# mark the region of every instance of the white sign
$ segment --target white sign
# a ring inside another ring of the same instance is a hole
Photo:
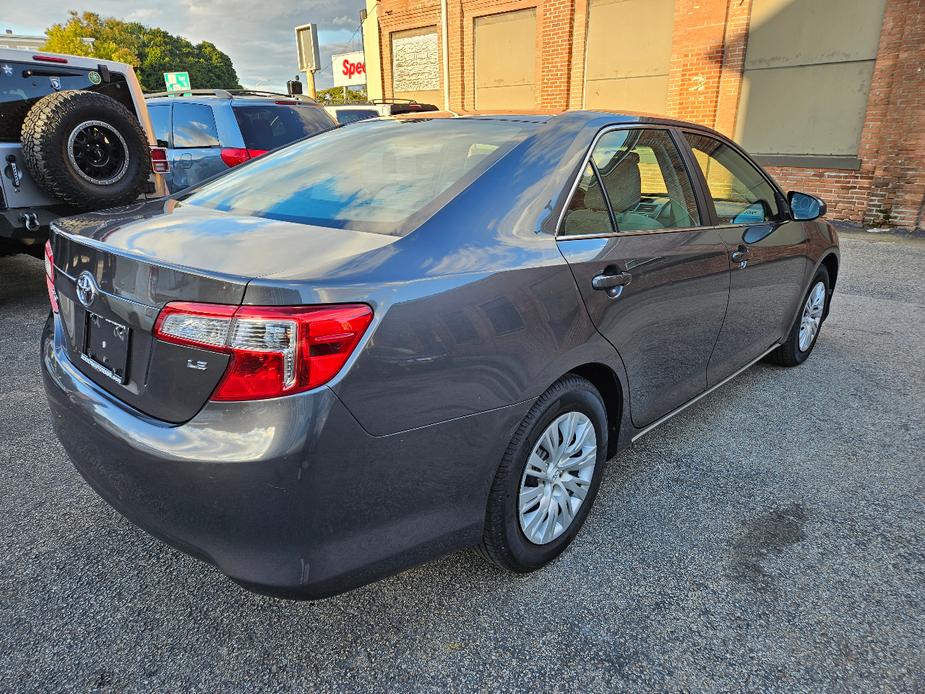
[[[305,24],[295,28],[298,55],[299,71],[315,71],[320,69],[319,48],[317,33],[317,25],[313,24]]]
[[[365,59],[363,51],[347,53],[332,56],[332,71],[334,82],[334,86],[349,86],[366,84],[367,81],[365,63]]]

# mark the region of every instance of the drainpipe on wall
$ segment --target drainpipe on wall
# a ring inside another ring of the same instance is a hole
[[[444,106],[444,110],[450,110],[449,69],[448,42],[447,0],[441,0],[441,12],[442,50],[443,91]]]

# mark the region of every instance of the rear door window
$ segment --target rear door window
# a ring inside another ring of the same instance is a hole
[[[195,148],[216,147],[220,145],[212,108],[204,104],[179,102],[173,105],[173,139],[175,148]]]
[[[148,110],[157,143],[157,146],[166,148],[169,147],[170,120],[170,104],[148,104]]]
[[[313,106],[274,104],[232,106],[247,149],[268,151],[291,143],[301,138],[336,127],[333,121],[324,109]]]
[[[601,136],[591,154],[591,160],[576,189],[560,230],[563,235],[581,235],[607,232],[612,229],[608,209],[612,212],[617,232],[650,231],[696,227],[701,223],[692,184],[678,149],[667,131],[659,129],[630,129],[607,132]]]

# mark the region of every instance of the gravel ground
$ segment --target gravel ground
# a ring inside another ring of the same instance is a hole
[[[249,594],[208,567],[152,539],[106,506],[74,471],[51,433],[38,371],[37,340],[47,307],[39,260],[0,257],[0,690],[377,690],[706,690],[922,690],[925,686],[925,481],[923,410],[925,402],[925,239],[847,233],[843,238],[843,267],[831,314],[811,360],[798,370],[759,365],[638,442],[609,465],[595,508],[574,546],[549,568],[527,576],[509,576],[485,564],[469,550],[335,598],[315,603],[292,603]]]

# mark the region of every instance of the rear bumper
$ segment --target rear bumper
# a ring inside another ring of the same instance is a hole
[[[341,592],[479,541],[489,485],[511,435],[530,402],[390,436],[374,437],[365,432],[329,388],[321,388],[295,396],[251,403],[208,403],[194,418],[178,427],[150,419],[108,395],[71,365],[63,349],[58,321],[50,317],[42,338],[43,378],[56,432],[77,470],[104,499],[127,518],[173,546],[216,565],[224,573],[253,590],[288,597],[316,599]]]

